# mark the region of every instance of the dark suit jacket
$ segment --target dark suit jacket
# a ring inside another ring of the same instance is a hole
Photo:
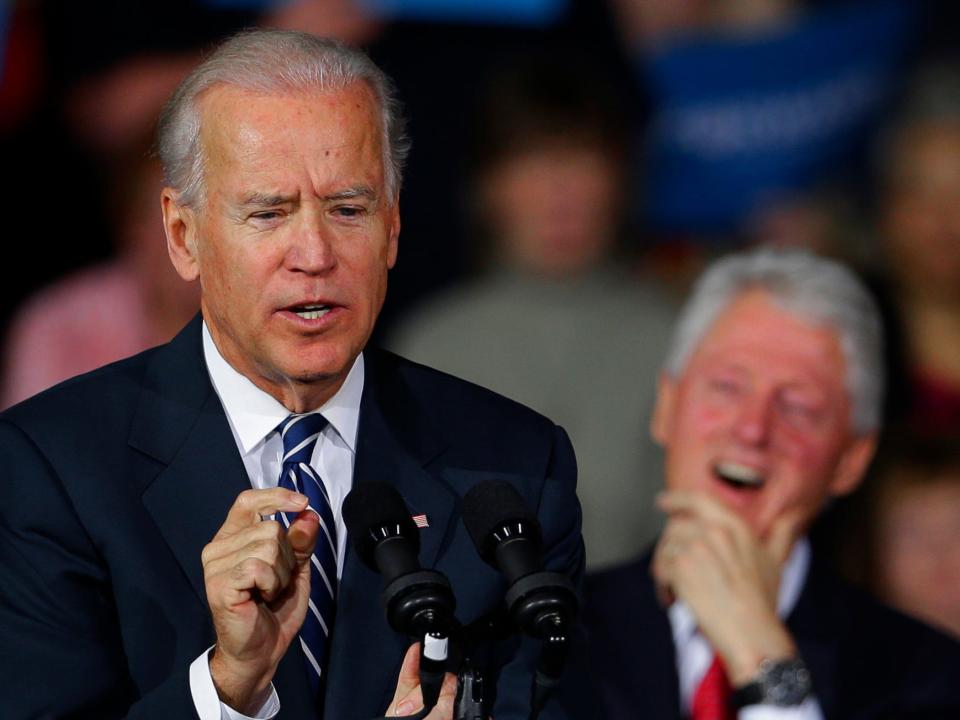
[[[199,559],[238,493],[251,486],[204,363],[199,317],[169,344],[67,382],[0,415],[0,661],[0,702],[6,717],[194,718],[187,674],[189,663],[214,642]],[[462,495],[478,481],[492,476],[512,481],[538,515],[544,529],[547,565],[581,578],[583,561],[579,507],[574,496],[575,462],[566,433],[534,412],[480,388],[393,356],[373,352],[366,354],[366,377],[361,405],[354,483],[377,480],[395,483],[413,514],[426,513],[430,526],[421,531],[421,564],[446,572],[458,597],[457,617],[466,622],[496,607],[505,589],[498,574],[480,561],[458,516]],[[380,599],[381,578],[363,566],[349,548],[342,576],[326,696],[327,720],[381,716],[391,698],[407,640],[389,631]],[[495,649],[502,662],[496,718],[526,717],[535,644],[514,642]],[[312,716],[301,649],[294,642],[275,676],[284,718],[303,720]],[[565,718],[561,701],[553,700],[550,712]]]
[[[812,675],[813,690],[827,719],[910,718],[960,718],[960,646],[922,624],[888,608],[824,572],[812,561],[807,580],[787,624]],[[680,717],[679,692],[675,650],[668,615],[659,605],[649,571],[650,555],[632,564],[586,578],[584,619],[591,651],[591,670],[604,718],[611,720],[650,718],[666,720]]]

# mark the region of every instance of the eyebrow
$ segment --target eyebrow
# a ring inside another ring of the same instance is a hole
[[[240,203],[240,207],[271,207],[296,201],[296,196],[273,193],[252,192],[244,196]],[[322,200],[327,202],[360,198],[364,198],[373,201],[377,201],[377,193],[368,185],[359,185],[351,187],[323,196]]]
[[[285,204],[294,201],[295,197],[288,195],[262,193],[254,192],[243,197],[241,204],[242,207],[248,207],[252,206],[259,207],[270,207]]]
[[[372,201],[376,201],[377,195],[375,191],[370,186],[362,185],[347,188],[343,190],[327,195],[322,198],[325,201],[333,201],[360,198],[365,198]]]

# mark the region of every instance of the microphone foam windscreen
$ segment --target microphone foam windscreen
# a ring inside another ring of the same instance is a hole
[[[361,545],[366,546],[372,530],[374,531],[383,526],[398,526],[401,534],[409,539],[419,547],[419,535],[405,502],[395,487],[383,482],[366,482],[355,485],[344,500],[342,510],[344,521],[347,527],[348,536],[352,538],[356,548],[363,554],[367,551]]]
[[[502,480],[484,480],[469,490],[463,500],[463,521],[478,551],[482,556],[486,555],[486,544],[488,537],[504,523],[515,521],[524,521],[539,531],[539,526],[534,515],[529,509],[519,492],[510,484]]]

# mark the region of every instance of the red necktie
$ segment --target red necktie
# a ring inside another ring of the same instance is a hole
[[[719,657],[715,656],[713,661],[697,688],[692,701],[692,720],[735,720],[736,714],[731,707],[730,699],[731,695],[731,689],[723,662]]]

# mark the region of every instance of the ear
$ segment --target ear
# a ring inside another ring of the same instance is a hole
[[[661,373],[658,378],[658,388],[656,402],[650,424],[651,437],[662,447],[666,446],[669,430],[673,423],[676,404],[677,384],[675,380],[665,373]]]
[[[398,239],[401,227],[399,205],[399,195],[394,200],[390,209],[388,232],[387,261],[387,265],[388,269],[392,269],[396,264],[398,253]]]
[[[199,277],[199,263],[197,255],[197,238],[198,234],[196,214],[188,207],[178,203],[178,192],[172,188],[166,186],[161,192],[161,202],[164,226],[169,256],[177,272],[184,280],[191,281]]]
[[[848,494],[859,486],[874,455],[877,444],[877,438],[875,432],[868,435],[855,437],[842,453],[829,488],[830,495],[837,497]]]

